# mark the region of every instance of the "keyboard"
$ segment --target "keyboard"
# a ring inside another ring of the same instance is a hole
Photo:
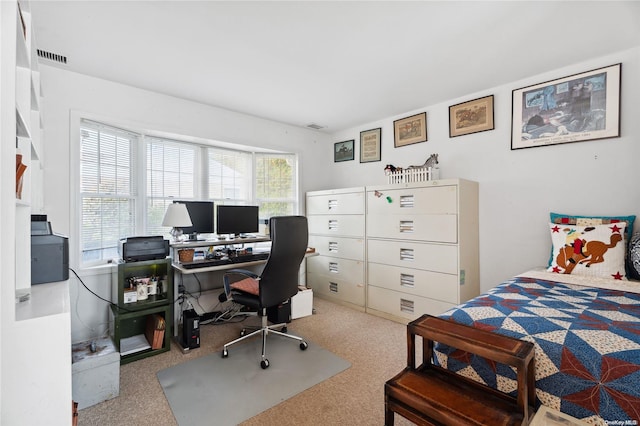
[[[269,256],[269,252],[263,252],[259,253],[250,254],[235,256],[230,258],[214,259],[207,259],[195,261],[194,262],[182,263],[181,266],[186,269],[190,269],[211,267],[231,264],[251,262],[254,261],[266,260]]]

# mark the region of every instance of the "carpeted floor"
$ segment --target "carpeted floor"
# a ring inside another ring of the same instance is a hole
[[[320,299],[314,298],[315,315],[295,320],[288,327],[290,332],[304,337],[351,363],[352,367],[243,422],[241,426],[298,425],[384,425],[384,382],[406,366],[406,329],[404,325],[370,315]],[[177,424],[156,375],[161,370],[214,352],[219,353],[223,344],[237,337],[242,325],[255,325],[259,321],[256,317],[247,319],[244,323],[217,325],[206,325],[201,328],[201,347],[183,355],[174,344],[171,351],[122,366],[120,373],[120,396],[80,411],[78,426],[94,425],[107,426],[133,425],[140,426],[173,426]],[[412,424],[396,415],[396,425],[402,426]],[[216,425],[215,419],[211,419],[211,425]]]

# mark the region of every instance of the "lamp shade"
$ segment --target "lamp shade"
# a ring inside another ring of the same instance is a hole
[[[162,226],[177,227],[185,227],[192,226],[192,222],[189,214],[185,204],[177,203],[173,203],[168,206],[166,211],[162,222]]]

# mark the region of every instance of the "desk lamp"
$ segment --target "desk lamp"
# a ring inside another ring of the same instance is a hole
[[[167,208],[162,222],[162,226],[169,226],[173,228],[170,233],[173,238],[173,240],[177,242],[183,231],[182,231],[181,227],[185,227],[192,226],[192,222],[188,211],[185,204],[177,203],[171,203]]]

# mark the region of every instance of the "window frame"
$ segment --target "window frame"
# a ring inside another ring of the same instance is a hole
[[[84,262],[82,254],[82,224],[80,183],[80,139],[83,120],[87,120],[132,133],[140,135],[137,152],[137,164],[135,176],[137,188],[135,219],[135,235],[144,235],[148,228],[147,219],[147,155],[147,138],[164,140],[193,145],[199,147],[201,153],[195,180],[197,181],[194,200],[209,200],[219,204],[232,204],[232,200],[224,199],[208,199],[208,190],[207,149],[216,149],[248,153],[251,158],[251,174],[247,204],[252,205],[257,205],[264,200],[257,200],[256,195],[255,170],[257,154],[281,155],[289,157],[295,164],[291,183],[294,187],[294,200],[291,201],[292,211],[299,215],[300,202],[299,187],[299,154],[292,152],[279,151],[266,148],[248,146],[180,135],[167,136],[160,131],[140,130],[144,127],[127,123],[123,124],[118,120],[93,114],[71,111],[70,136],[71,157],[70,183],[71,187],[70,202],[71,209],[69,217],[71,222],[70,255],[70,262],[82,269],[91,269],[97,267],[103,267],[111,262],[111,258],[94,262]],[[168,231],[164,236],[168,239]]]

